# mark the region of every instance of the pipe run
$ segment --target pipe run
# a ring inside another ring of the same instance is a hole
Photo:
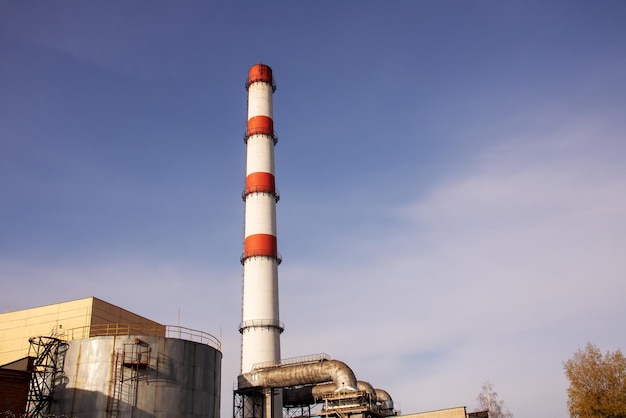
[[[394,407],[394,404],[392,399],[388,392],[382,389],[375,389],[376,395],[376,401],[380,404],[379,407],[384,410],[386,410],[393,411]]]
[[[283,393],[284,399],[284,404],[298,405],[318,403],[326,393],[336,391],[334,383],[323,383],[316,385],[285,389]],[[357,386],[358,390],[365,392],[373,399],[381,410],[386,411],[393,411],[393,401],[389,393],[384,390],[372,387],[370,383],[362,381],[357,381]]]
[[[238,388],[243,389],[257,387],[266,387],[283,388],[301,385],[310,385],[329,382],[332,382],[336,391],[353,391],[357,390],[358,384],[355,376],[352,370],[343,362],[336,360],[321,360],[320,362],[304,364],[294,364],[278,366],[274,368],[265,369],[242,374],[238,378]]]

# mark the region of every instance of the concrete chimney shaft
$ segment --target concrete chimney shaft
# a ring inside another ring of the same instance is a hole
[[[273,94],[275,90],[271,67],[258,63],[250,68],[246,85],[248,93],[248,119],[245,137],[246,149],[246,180],[243,195],[245,209],[243,254],[241,260],[243,267],[243,298],[241,332],[241,373],[250,372],[256,363],[278,363],[280,359],[280,336],[284,328],[279,319],[278,276],[278,266],[281,261],[277,249],[276,226],[276,206],[278,195],[275,185],[274,168],[274,148],[276,141],[273,125]]]

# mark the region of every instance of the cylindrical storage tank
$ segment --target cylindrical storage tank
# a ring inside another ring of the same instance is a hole
[[[218,348],[204,343],[180,339],[137,335],[133,336],[105,336],[69,341],[66,352],[61,354],[57,370],[62,370],[55,378],[51,414],[95,418],[113,417],[162,418],[177,417],[192,418],[197,417],[220,418],[220,391],[222,354]]]

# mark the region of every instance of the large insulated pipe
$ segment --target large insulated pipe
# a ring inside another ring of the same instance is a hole
[[[326,360],[315,363],[287,365],[280,367],[259,370],[244,374],[239,376],[238,388],[267,387],[282,388],[301,385],[309,385],[328,382],[332,382],[334,386],[334,391],[349,390],[357,390],[357,380],[352,370],[343,362],[336,360]]]
[[[377,402],[381,405],[378,406],[383,410],[393,411],[394,407],[393,401],[389,393],[384,390],[380,389],[375,389]]]
[[[258,63],[249,69],[246,87],[248,93],[247,126],[244,138],[246,145],[246,175],[245,186],[242,196],[245,208],[243,253],[241,259],[243,267],[243,280],[242,321],[239,328],[241,335],[241,373],[250,372],[255,363],[279,363],[281,355],[280,350],[280,335],[285,328],[279,319],[278,280],[278,266],[281,261],[277,249],[276,226],[276,203],[279,197],[275,186],[274,163],[274,149],[277,139],[274,132],[273,117],[273,95],[275,88],[271,67]],[[265,404],[266,416],[273,410],[274,417],[282,417],[282,392],[278,392],[268,397]]]
[[[338,389],[335,383],[325,383],[308,386],[293,388],[284,391],[285,404],[289,403],[298,404],[312,404],[318,402],[325,394],[338,391]],[[369,383],[361,381],[357,381],[357,390],[368,393],[372,399],[375,399],[376,393],[374,388]]]
[[[284,391],[284,403],[291,405],[304,405],[316,403],[327,393],[336,391],[336,385],[333,383],[325,383],[312,386],[307,386],[288,389]],[[357,386],[358,390],[368,393],[382,411],[393,412],[393,401],[389,393],[384,390],[373,388],[370,383],[362,381],[357,381]]]

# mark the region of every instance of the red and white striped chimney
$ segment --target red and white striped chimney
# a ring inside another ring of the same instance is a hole
[[[241,373],[250,372],[254,364],[280,361],[280,335],[283,331],[284,327],[279,318],[278,283],[278,266],[281,260],[277,250],[276,225],[276,202],[280,199],[275,187],[274,164],[274,147],[277,140],[273,127],[273,104],[272,100],[275,89],[271,67],[258,63],[250,68],[246,85],[248,93],[248,119],[245,137],[246,149],[246,179],[243,197],[245,203],[244,248],[241,260],[243,267],[243,293],[242,322],[240,326],[241,339]]]

